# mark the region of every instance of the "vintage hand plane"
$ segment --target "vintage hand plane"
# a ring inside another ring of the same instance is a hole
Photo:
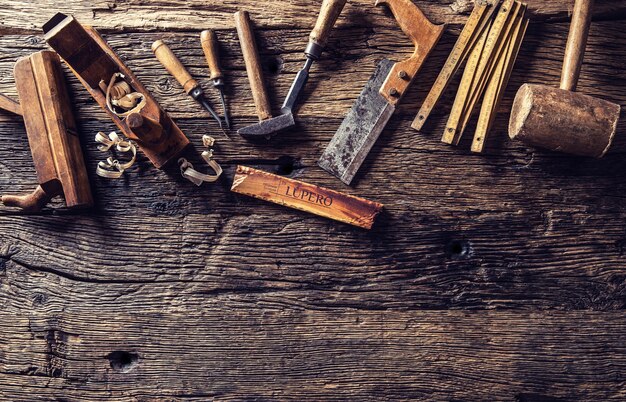
[[[81,25],[74,17],[58,13],[42,26],[47,42],[67,64],[92,96],[107,113],[125,136],[135,141],[150,160],[157,168],[161,168],[180,154],[189,144],[189,140],[136,77],[115,53],[94,28]]]
[[[2,203],[8,206],[21,208],[29,212],[38,212],[55,196],[64,195],[67,207],[92,207],[93,201],[87,173],[73,115],[58,56],[52,51],[41,51],[18,60],[14,68],[14,75],[20,100],[20,104],[5,96],[0,94],[0,108],[23,116],[39,184],[32,194],[22,196],[2,195]]]

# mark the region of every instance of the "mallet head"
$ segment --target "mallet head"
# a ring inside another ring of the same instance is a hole
[[[601,157],[605,155],[612,143],[620,116],[620,105],[607,101],[578,93],[542,85],[525,84],[520,88],[513,104],[509,126],[509,138],[520,140],[530,145],[581,156]]]

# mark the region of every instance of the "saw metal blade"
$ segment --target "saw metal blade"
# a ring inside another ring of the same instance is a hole
[[[389,103],[379,92],[386,79],[395,63],[384,58],[378,65],[376,69],[324,152],[318,161],[318,165],[341,180],[345,184],[349,185],[369,152],[395,111],[395,106]]]

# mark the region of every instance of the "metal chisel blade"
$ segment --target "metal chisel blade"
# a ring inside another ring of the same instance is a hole
[[[297,100],[303,88],[308,80],[309,74],[309,70],[314,60],[308,58],[304,66],[297,74],[294,80],[286,98],[282,106],[281,111],[282,114],[287,114],[292,113]]]
[[[345,184],[349,185],[369,152],[395,111],[395,106],[387,102],[385,98],[378,93],[395,63],[384,58],[378,65],[375,71],[324,152],[318,161],[318,165],[341,180]]]

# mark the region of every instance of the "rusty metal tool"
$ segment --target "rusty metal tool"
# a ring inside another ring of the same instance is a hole
[[[405,93],[443,33],[445,26],[432,24],[415,4],[410,0],[376,0],[376,5],[387,4],[404,33],[411,38],[415,48],[413,55],[404,61],[395,63],[386,59],[381,61],[364,89],[319,160],[318,165],[337,177],[346,184],[350,184],[367,155],[385,127]]]
[[[219,91],[224,117],[224,121],[226,128],[230,128],[230,120],[225,100],[224,89],[224,83],[223,74],[219,62],[219,58],[217,38],[215,33],[212,29],[201,31],[201,44],[211,73],[210,78],[213,82],[213,86]]]
[[[591,20],[593,0],[576,0],[564,58],[560,88],[553,88],[542,85],[523,85],[518,92],[514,101],[509,124],[509,135],[511,139],[518,139],[529,145],[582,156],[601,157],[605,155],[612,143],[620,116],[621,105],[575,92],[586,47]]]
[[[345,5],[348,0],[324,0],[322,4],[316,24],[310,35],[308,44],[305,50],[306,61],[303,67],[297,74],[292,84],[281,109],[282,114],[287,114],[292,113],[297,100],[301,92],[309,77],[309,71],[314,61],[319,59],[327,43],[330,33]]]
[[[222,120],[219,116],[209,104],[204,96],[204,92],[199,82],[194,79],[176,56],[166,44],[161,40],[157,40],[152,45],[152,50],[156,57],[167,70],[180,84],[186,93],[203,106],[212,116],[216,120],[223,132],[223,127]]]
[[[248,138],[269,138],[273,134],[290,127],[295,124],[292,113],[282,114],[276,117],[272,117],[270,102],[265,88],[263,76],[256,44],[251,23],[248,12],[244,11],[240,11],[235,13],[234,17],[240,43],[256,109],[260,122],[238,130],[239,135]]]
[[[293,117],[293,110],[300,94],[309,77],[309,71],[314,61],[319,59],[325,47],[333,27],[345,5],[347,0],[324,0],[316,23],[309,37],[309,43],[304,52],[307,58],[303,68],[297,74],[285,99],[279,116],[274,117],[258,114],[262,121],[258,123],[239,130],[239,134],[248,137],[270,137],[274,134],[294,126],[296,123]],[[248,74],[251,84],[256,76],[254,64],[258,64],[256,50],[244,50],[249,47],[249,38],[255,39],[244,32],[240,32],[239,37],[241,41],[247,66],[251,66],[253,73],[251,77],[249,69]],[[246,24],[242,22],[237,22],[238,31],[246,29]],[[255,97],[256,100],[263,97]],[[253,85],[253,94],[255,89]]]

